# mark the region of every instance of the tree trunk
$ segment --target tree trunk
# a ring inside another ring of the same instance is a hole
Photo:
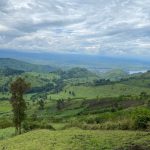
[[[19,134],[21,134],[21,122],[19,125]]]
[[[16,125],[15,129],[15,133],[17,136],[18,132],[18,125]]]

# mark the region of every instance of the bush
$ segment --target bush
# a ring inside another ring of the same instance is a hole
[[[51,125],[48,123],[44,121],[40,122],[35,121],[33,122],[24,122],[22,126],[24,130],[24,131],[28,131],[36,129],[44,129],[55,130],[52,125]]]
[[[22,123],[22,128],[25,130],[23,131],[27,131],[31,130],[28,122],[26,122],[26,121]]]
[[[31,116],[32,121],[36,121],[37,119],[38,118],[36,113],[33,113]]]
[[[117,149],[118,150],[124,150],[122,149],[127,150],[149,150],[149,148],[144,146],[145,145],[137,145],[132,143],[131,145],[124,146]]]
[[[86,119],[86,122],[89,124],[95,123],[96,122],[94,117],[90,117]]]
[[[150,100],[148,100],[147,105],[148,108],[150,108]]]
[[[96,117],[95,119],[96,123],[102,123],[106,121],[104,119],[100,117]]]
[[[0,129],[11,127],[13,127],[14,126],[12,121],[10,120],[12,119],[0,119]]]
[[[135,129],[147,129],[148,125],[148,123],[150,120],[150,116],[144,115],[139,115],[135,117],[134,124]]]
[[[117,122],[109,121],[102,123],[98,123],[88,124],[84,122],[71,122],[67,124],[64,128],[76,127],[80,128],[84,130],[102,130],[100,129],[105,130],[126,130],[133,129],[133,122],[131,120],[125,119],[124,120],[116,121]]]

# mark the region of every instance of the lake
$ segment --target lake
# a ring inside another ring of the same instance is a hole
[[[149,70],[137,70],[135,71],[128,71],[129,74],[134,74],[141,73],[145,73]]]

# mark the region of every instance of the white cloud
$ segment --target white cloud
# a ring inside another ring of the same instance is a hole
[[[9,30],[10,29],[6,26],[0,24],[0,32],[4,32]]]
[[[62,0],[24,0],[26,1],[18,0],[0,0],[0,49],[7,49],[26,50],[38,52],[38,51],[47,52],[57,51],[58,52],[69,52],[77,53],[117,55],[135,55],[133,54],[142,55],[150,55],[149,49],[150,49],[150,1],[148,0],[125,0],[127,1],[119,0]]]

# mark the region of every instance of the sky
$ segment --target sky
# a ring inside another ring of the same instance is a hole
[[[30,52],[43,52],[78,53],[96,55],[132,56],[150,56],[150,0],[0,0],[0,50],[5,50],[5,49]]]

